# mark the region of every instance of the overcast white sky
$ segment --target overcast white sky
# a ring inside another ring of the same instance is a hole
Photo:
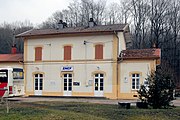
[[[11,23],[17,21],[23,21],[28,20],[34,24],[35,25],[39,24],[46,20],[46,19],[52,15],[52,13],[53,13],[58,10],[66,9],[69,4],[72,0],[0,0],[0,23],[6,22]],[[119,2],[119,0],[108,0],[108,3],[114,1]]]

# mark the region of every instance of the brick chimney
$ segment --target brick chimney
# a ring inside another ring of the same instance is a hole
[[[16,44],[14,44],[11,49],[11,54],[16,54],[17,52]]]
[[[66,27],[67,27],[67,23],[62,21],[63,20],[59,20],[57,27],[57,29],[62,29]]]
[[[98,25],[94,22],[93,18],[90,18],[89,22],[89,26],[90,28],[95,26]]]

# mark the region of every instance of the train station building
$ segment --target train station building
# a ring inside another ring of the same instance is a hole
[[[60,26],[56,29],[33,29],[15,36],[18,38],[23,38],[24,42],[24,58],[23,62],[24,72],[24,77],[25,95],[28,96],[32,95],[39,96],[73,96],[96,97],[104,97],[112,99],[137,99],[137,91],[140,87],[140,85],[146,83],[147,74],[156,69],[156,67],[160,62],[160,49],[146,49],[134,50],[136,49],[129,50],[128,47],[131,43],[129,27],[128,24],[102,25],[97,25],[92,21],[90,21],[88,26],[82,27],[68,27],[61,23],[57,24]]]

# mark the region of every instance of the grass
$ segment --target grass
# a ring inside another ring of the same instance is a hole
[[[138,109],[134,107],[130,109],[124,109],[120,108],[119,109],[117,105],[106,105],[87,103],[76,103],[70,102],[72,103],[64,102],[43,102],[23,103],[12,102],[10,103],[11,107],[10,112],[8,115],[6,112],[5,105],[0,105],[0,120],[180,120],[180,107],[178,107],[171,109]]]

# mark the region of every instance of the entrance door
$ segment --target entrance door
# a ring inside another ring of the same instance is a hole
[[[34,84],[35,82],[34,89],[34,94],[37,95],[42,95],[43,85],[43,74],[35,74],[34,77]]]
[[[104,75],[102,74],[95,74],[94,83],[94,96],[98,96],[99,97],[103,96],[104,92]]]
[[[64,74],[63,78],[64,82],[64,96],[71,96],[72,94],[72,74]]]

